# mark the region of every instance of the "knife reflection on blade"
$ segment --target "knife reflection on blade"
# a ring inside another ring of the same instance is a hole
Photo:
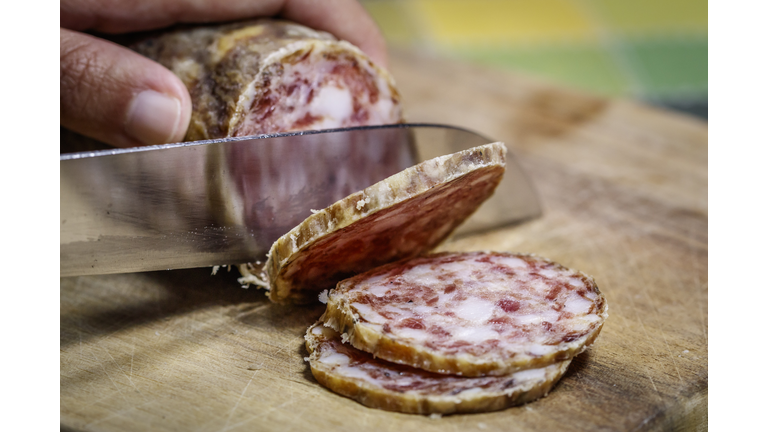
[[[275,240],[308,217],[313,209],[322,209],[336,201],[423,160],[491,142],[480,135],[455,127],[427,124],[400,124],[220,139],[137,148],[62,154],[60,158],[60,276],[115,273],[237,264],[261,259]],[[541,214],[538,200],[530,184],[516,163],[508,156],[506,177],[495,194],[459,231],[465,233],[524,220]]]

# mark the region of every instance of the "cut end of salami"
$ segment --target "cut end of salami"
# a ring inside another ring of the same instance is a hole
[[[521,370],[540,367],[571,358],[580,353],[596,339],[607,315],[607,305],[593,278],[537,256],[490,252],[439,254],[391,263],[343,281],[328,293],[327,309],[323,318],[326,324],[343,334],[344,339],[357,348],[386,360],[434,372],[466,376],[505,375]]]
[[[344,41],[314,40],[295,42],[266,58],[260,77],[251,84],[244,94],[230,125],[230,135],[243,136],[266,133],[314,130],[367,125],[377,125],[397,123],[401,121],[399,98],[390,75],[377,67],[355,47]]]
[[[191,95],[192,113],[185,140],[189,141],[251,135],[400,123],[404,121],[399,94],[391,74],[375,64],[358,48],[327,33],[283,20],[261,19],[250,21],[182,29],[153,36],[131,46],[133,50],[165,66],[181,79]],[[260,234],[246,240],[257,250],[265,250],[281,235],[300,222],[311,208],[321,208],[404,167],[402,147],[381,145],[389,139],[403,140],[395,130],[391,136],[382,131],[379,143],[354,144],[357,138],[351,135],[323,145],[248,148],[232,146],[205,153],[205,158],[227,165],[230,176],[192,189],[211,191],[213,198],[206,196],[213,203],[222,202],[216,208],[220,223],[250,227]],[[268,285],[253,264],[239,265],[243,284]],[[343,156],[346,164],[335,171],[328,163]],[[369,167],[374,156],[380,165],[374,169],[360,170],[357,160]],[[323,190],[308,200],[295,198],[312,194],[312,187]],[[207,176],[200,176],[200,181],[208,182]]]
[[[432,249],[444,240],[492,194],[504,174],[506,147],[501,143],[494,143],[426,161],[405,170],[357,193],[353,194],[314,214],[284,236],[277,240],[271,248],[265,268],[270,287],[269,298],[277,302],[315,302],[320,291],[334,287],[341,280],[386,263],[418,255]]]
[[[142,42],[131,47],[136,51],[163,64],[176,74],[188,88],[193,102],[192,116],[185,141],[260,134],[398,123],[403,121],[399,95],[390,74],[376,65],[358,48],[327,33],[313,30],[291,22],[276,20],[258,20],[246,22],[203,27],[172,32]]]
[[[417,414],[446,414],[494,411],[525,403],[547,395],[566,370],[571,360],[559,362],[544,367],[502,376],[472,378],[437,374],[385,361],[343,343],[339,334],[318,322],[309,328],[305,337],[311,371],[320,383],[335,392],[353,399],[367,406],[392,411]]]

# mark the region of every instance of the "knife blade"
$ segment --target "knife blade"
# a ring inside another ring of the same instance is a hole
[[[479,134],[451,126],[432,124],[398,124],[229,138],[126,149],[115,149],[60,154],[60,276],[118,273],[213,266],[249,262],[263,259],[274,241],[309,216],[313,209],[321,209],[354,192],[361,190],[422,160],[492,142]],[[494,195],[457,231],[459,235],[492,228],[539,216],[541,211],[535,191],[510,153],[504,179]]]

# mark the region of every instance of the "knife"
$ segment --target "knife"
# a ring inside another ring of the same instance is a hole
[[[123,149],[116,149],[60,154],[60,277],[227,265],[263,260],[272,243],[317,210],[421,161],[494,141],[466,129],[436,124],[398,124],[240,137]],[[535,190],[509,152],[505,177],[493,196],[457,231],[458,235],[484,230],[537,217],[541,210]]]

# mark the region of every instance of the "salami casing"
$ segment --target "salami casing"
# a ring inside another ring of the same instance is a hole
[[[389,361],[439,373],[468,376],[505,375],[521,370],[546,366],[576,356],[595,340],[607,315],[607,305],[593,278],[537,256],[490,252],[444,253],[391,263],[343,281],[328,293],[327,309],[322,319],[329,326],[342,333],[344,339],[357,348]]]
[[[397,123],[402,121],[400,98],[390,74],[376,65],[356,47],[329,34],[286,21],[264,19],[253,21],[173,31],[132,45],[134,50],[164,65],[177,75],[188,88],[193,106],[190,123],[185,140],[196,140],[269,133]]]
[[[448,237],[451,232],[477,209],[493,192],[504,174],[506,148],[503,143],[493,143],[425,161],[347,197],[312,215],[273,244],[264,269],[270,299],[276,302],[315,302],[320,291],[333,287],[341,280],[386,263],[418,255],[431,249]]]
[[[254,21],[181,29],[149,37],[130,46],[136,51],[166,66],[179,77],[189,90],[193,107],[186,141],[262,134],[398,123],[403,121],[399,95],[389,73],[375,64],[356,47],[329,34],[286,21],[263,19]],[[246,228],[257,235],[241,237],[255,251],[266,251],[275,240],[311,214],[310,209],[321,208],[403,168],[403,147],[372,142],[360,144],[357,136],[348,134],[343,136],[334,135],[334,142],[304,141],[276,145],[209,147],[193,155],[197,160],[184,162],[196,169],[179,189],[191,191],[185,199],[210,202],[218,224]],[[228,174],[211,183],[206,170],[224,165]],[[254,265],[242,265],[245,283],[257,281],[251,275]],[[392,131],[389,136],[382,132],[379,140],[398,139],[402,131]],[[359,166],[368,166],[373,158],[379,161],[377,169],[361,170]],[[178,220],[178,214],[168,217],[156,211],[158,220]],[[328,161],[343,157],[344,162],[335,166]],[[322,189],[321,193],[311,194],[312,189]]]
[[[343,343],[338,333],[318,322],[309,328],[305,336],[307,349],[310,353],[308,359],[313,375],[321,384],[335,392],[358,401],[367,406],[392,411],[419,414],[446,414],[494,411],[525,403],[547,395],[566,370],[571,360],[561,361],[542,368],[527,370],[504,376],[470,378],[437,374],[381,360]]]

